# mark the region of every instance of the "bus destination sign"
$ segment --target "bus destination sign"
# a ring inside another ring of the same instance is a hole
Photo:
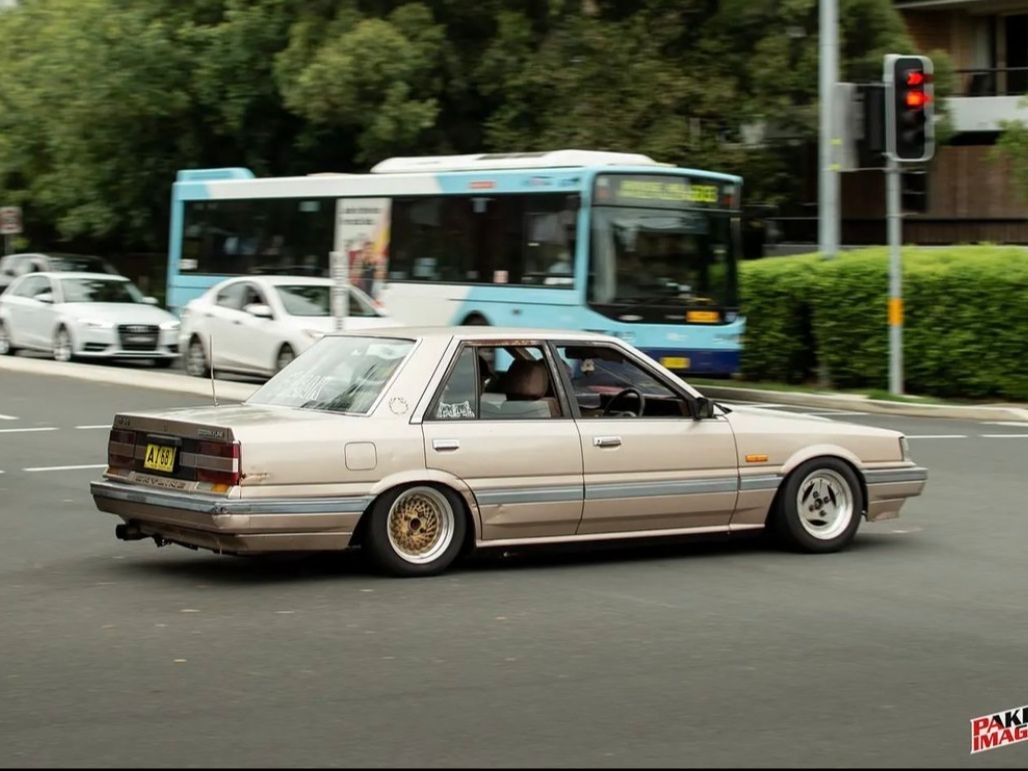
[[[655,175],[602,174],[597,176],[595,187],[595,204],[600,205],[611,205],[679,208],[710,207],[732,208],[730,188],[722,189],[722,184],[708,179],[694,179],[681,176]]]

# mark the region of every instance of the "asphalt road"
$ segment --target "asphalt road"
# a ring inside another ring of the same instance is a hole
[[[926,495],[910,502],[899,520],[863,526],[852,549],[839,555],[809,556],[779,553],[755,538],[585,550],[555,549],[478,557],[438,579],[396,580],[369,575],[357,556],[244,559],[114,540],[115,517],[95,511],[87,489],[104,464],[106,429],[115,410],[205,403],[200,397],[2,371],[0,397],[0,765],[5,766],[942,766],[1026,766],[1028,742],[969,757],[970,718],[1028,703],[1026,583],[1028,426],[846,414],[836,417],[898,428],[913,436],[914,457],[931,471]]]

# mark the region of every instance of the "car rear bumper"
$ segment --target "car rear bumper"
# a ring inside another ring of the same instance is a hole
[[[867,510],[867,520],[874,521],[898,517],[900,508],[907,498],[921,495],[927,480],[927,469],[911,465],[887,468],[870,469],[863,472],[868,493]]]
[[[248,499],[144,488],[140,486],[109,481],[91,482],[90,490],[97,508],[120,517],[128,528],[119,530],[119,536],[128,540],[146,537],[219,552],[238,553],[333,550],[346,548],[360,517],[371,501],[371,496]]]

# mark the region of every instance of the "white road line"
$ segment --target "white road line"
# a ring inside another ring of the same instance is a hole
[[[1007,426],[1014,427],[1023,428],[1028,427],[1028,424],[1022,421],[1021,422],[1013,421],[985,421],[986,424],[991,425]]]
[[[960,439],[967,438],[967,435],[955,434],[946,434],[942,435],[906,435],[906,438],[911,439]]]
[[[981,434],[980,436],[984,438],[1028,438],[1028,433],[1024,434],[1006,433],[1004,434]]]
[[[0,429],[0,433],[32,432],[37,432],[56,431],[59,429],[55,427],[39,427],[35,428],[28,428],[6,429]]]
[[[0,414],[0,420],[15,420],[19,419],[17,417],[3,414]]]
[[[79,425],[74,427],[79,430],[102,429],[110,429],[112,424],[102,424],[100,425]]]
[[[23,471],[28,472],[38,472],[55,471],[72,470],[95,469],[107,468],[107,464],[94,464],[92,465],[72,465],[48,467],[34,467],[24,468]]]

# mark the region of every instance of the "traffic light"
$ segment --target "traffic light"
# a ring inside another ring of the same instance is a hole
[[[934,103],[933,68],[931,60],[927,57],[916,55],[886,55],[884,66],[884,77],[886,88],[886,125],[887,153],[897,161],[918,162],[930,159],[934,154]]]

